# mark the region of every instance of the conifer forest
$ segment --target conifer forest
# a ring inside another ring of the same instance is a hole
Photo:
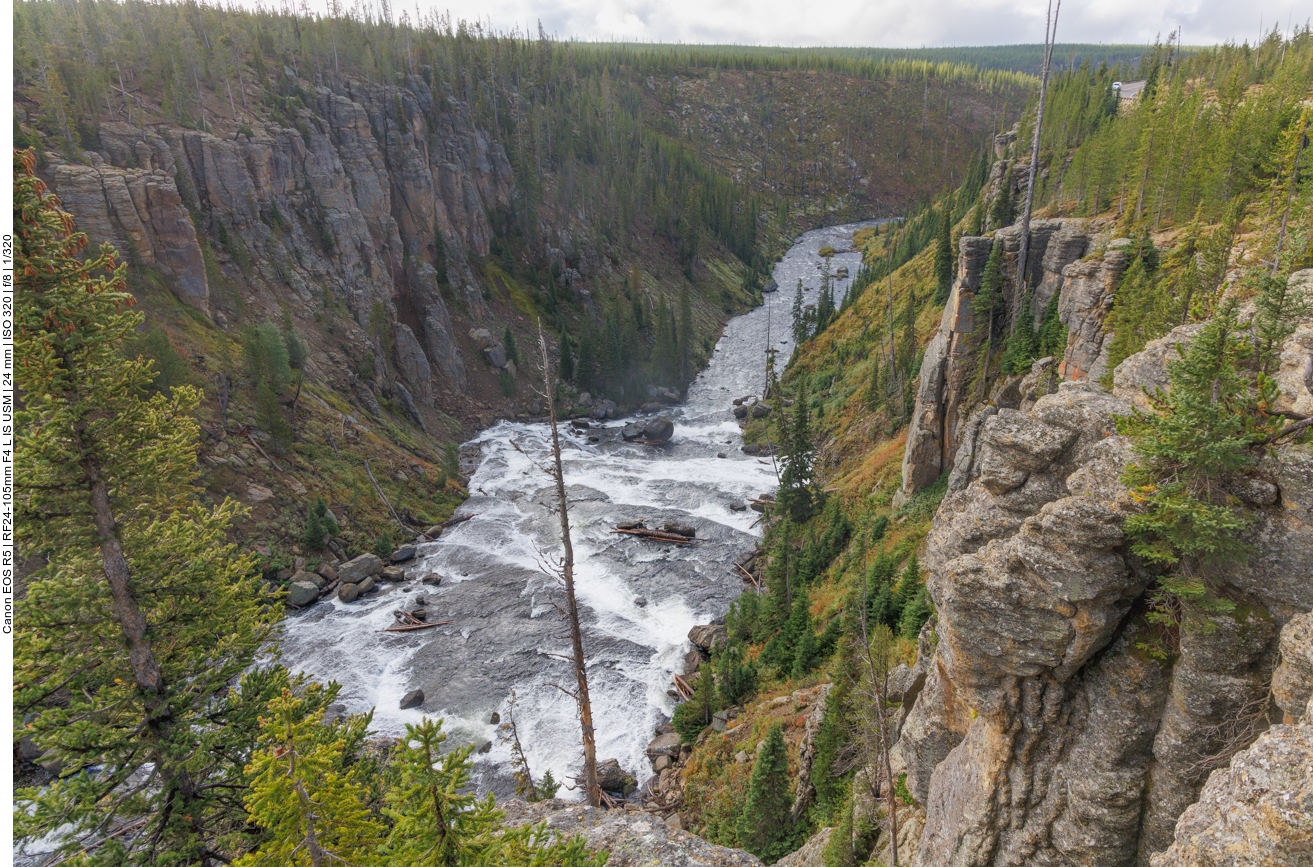
[[[1174,867],[1309,864],[1313,837],[1313,30],[1295,21],[1252,41],[1204,45],[1057,42],[1054,9],[1043,44],[905,49],[590,42],[460,20],[436,10],[127,0],[22,0],[13,4],[14,464],[13,859],[21,865],[661,865]]]

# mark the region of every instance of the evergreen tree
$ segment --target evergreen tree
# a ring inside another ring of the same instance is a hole
[[[914,593],[903,609],[899,619],[898,632],[905,640],[916,641],[922,627],[933,612],[924,583],[919,582]]]
[[[291,367],[287,343],[283,335],[273,323],[266,320],[258,325],[247,327],[243,333],[243,348],[248,375],[257,389],[261,383],[266,383],[276,396],[286,390],[291,380]]]
[[[308,355],[308,350],[303,340],[295,330],[289,313],[285,312],[281,331],[288,364],[291,369],[299,370],[303,367]]]
[[[1038,357],[1047,357],[1062,358],[1065,354],[1068,341],[1068,329],[1061,321],[1059,317],[1060,290],[1054,292],[1046,306],[1038,336],[1038,344],[1037,353]]]
[[[802,279],[798,278],[794,301],[791,308],[792,335],[795,345],[800,345],[808,339],[809,330],[804,308]]]
[[[814,630],[809,616],[806,623],[801,626],[799,635],[795,644],[794,657],[791,676],[796,679],[804,677],[813,670],[822,658],[820,644]]]
[[[699,670],[693,684],[693,696],[676,707],[672,720],[673,725],[685,743],[692,743],[703,730],[711,724],[711,715],[718,710],[714,684],[709,664]]]
[[[334,863],[378,864],[378,851],[385,838],[384,824],[370,811],[372,763],[351,761],[355,749],[361,748],[368,717],[354,719],[345,724],[325,725],[322,704],[311,700],[319,685],[309,684],[310,697],[287,692],[269,705],[269,715],[263,722],[260,741],[249,768],[250,786],[245,799],[252,820],[265,832],[258,849],[237,860],[234,867],[262,867],[267,864],[309,867]]]
[[[1033,302],[1032,294],[1028,291],[1018,312],[1014,331],[1008,338],[1007,348],[1004,355],[1003,366],[1004,372],[1010,375],[1014,375],[1027,372],[1036,356],[1039,338],[1035,330],[1031,310]]]
[[[934,264],[934,274],[936,282],[936,290],[933,301],[934,305],[944,305],[947,301],[951,290],[953,279],[954,253],[952,246],[950,208],[945,204],[942,209],[942,213],[936,245]]]
[[[725,706],[741,705],[747,701],[756,690],[757,672],[751,661],[744,662],[742,648],[737,645],[732,645],[721,654],[716,671],[717,686],[721,700]],[[756,592],[744,595],[757,598]]]
[[[1109,346],[1108,380],[1112,370],[1124,360],[1142,349],[1148,341],[1162,335],[1169,329],[1171,312],[1167,308],[1158,278],[1159,254],[1146,230],[1138,240],[1134,258],[1122,276],[1114,295],[1114,307],[1108,317],[1106,328],[1114,334]]]
[[[805,380],[801,380],[794,408],[794,417],[787,431],[788,437],[783,458],[784,468],[781,474],[777,500],[778,506],[790,520],[796,523],[804,522],[811,514],[815,499],[813,488],[813,468],[815,451],[812,440],[808,398]]]
[[[86,240],[31,172],[33,157],[14,155],[16,386],[24,397],[15,419],[16,541],[20,555],[47,559],[16,606],[14,697],[16,715],[36,714],[20,731],[62,765],[63,779],[44,788],[17,790],[16,835],[36,838],[57,830],[60,848],[70,854],[88,847],[103,864],[207,863],[236,848],[245,819],[237,794],[258,708],[246,690],[230,688],[269,638],[278,612],[265,604],[249,558],[240,557],[225,537],[243,508],[230,500],[211,510],[196,503],[197,391],[187,386],[145,397],[155,374],[149,361],[126,358],[121,351],[141,322],[111,246],[80,259]],[[144,823],[132,836],[105,837],[116,817],[141,817]],[[150,786],[140,786],[140,774],[152,769]]]
[[[291,428],[284,416],[277,396],[267,380],[261,380],[257,387],[256,402],[257,422],[261,430],[269,436],[270,450],[277,454],[285,454],[291,446],[292,440]]]
[[[979,338],[981,355],[977,375],[982,387],[982,393],[987,389],[989,360],[993,350],[995,334],[1005,306],[1005,299],[1002,290],[1003,283],[1002,266],[1002,242],[995,240],[982,275],[981,286],[974,296],[973,303],[974,328],[983,335]]]
[[[1125,528],[1137,555],[1168,570],[1159,580],[1159,589],[1175,599],[1187,626],[1207,629],[1206,614],[1233,609],[1234,604],[1216,595],[1216,570],[1221,565],[1245,561],[1250,549],[1241,537],[1249,522],[1228,506],[1218,481],[1248,469],[1254,462],[1248,446],[1269,434],[1270,425],[1257,410],[1273,397],[1271,390],[1253,386],[1239,368],[1252,351],[1247,340],[1237,332],[1237,302],[1233,297],[1211,318],[1180,359],[1169,364],[1170,394],[1151,397],[1160,413],[1138,415],[1121,426],[1133,436],[1137,462],[1124,477],[1145,510],[1126,519]],[[1175,619],[1168,604],[1166,617]]]
[[[572,349],[573,340],[567,334],[562,334],[559,343],[559,374],[562,381],[571,382],[575,381],[575,361]]]
[[[503,337],[503,344],[507,360],[519,366],[520,361],[514,334],[509,325],[505,327]]]
[[[790,815],[793,801],[788,770],[788,758],[781,724],[775,723],[771,728],[763,746],[759,749],[750,780],[743,810],[736,827],[739,846],[767,862],[773,862],[788,852],[793,834]]]
[[[1000,187],[1000,191],[995,199],[990,212],[990,225],[992,229],[997,230],[1011,224],[1013,217],[1013,208],[1011,200],[1011,171],[1005,171]]]
[[[681,387],[691,381],[694,371],[694,343],[696,339],[692,323],[691,302],[687,283],[682,283],[679,296],[678,364],[678,383]]]

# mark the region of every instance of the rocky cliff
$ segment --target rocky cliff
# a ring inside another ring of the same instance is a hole
[[[416,402],[431,406],[441,391],[458,392],[466,386],[466,365],[450,309],[453,303],[475,320],[487,316],[484,292],[466,257],[488,255],[493,234],[488,214],[508,205],[515,184],[504,149],[474,125],[465,107],[415,76],[402,87],[365,86],[348,79],[314,89],[309,108],[299,108],[290,127],[268,122],[225,137],[165,125],[141,129],[117,121],[100,125],[101,152],[90,154],[90,166],[54,162],[49,171],[53,188],[95,241],[114,242],[140,265],[159,270],[179,299],[209,314],[222,327],[247,312],[241,308],[252,302],[270,314],[285,306],[299,320],[342,311],[347,340],[390,360]],[[216,292],[208,278],[194,223],[209,238],[240,298]]]
[[[1217,771],[1273,724],[1297,719],[1312,687],[1307,614],[1313,604],[1313,453],[1299,445],[1270,448],[1249,475],[1225,481],[1245,509],[1256,554],[1226,574],[1225,593],[1237,604],[1232,614],[1213,616],[1210,630],[1165,633],[1143,616],[1153,573],[1131,553],[1121,523],[1134,508],[1120,479],[1132,456],[1129,440],[1116,434],[1116,418],[1131,413],[1142,388],[1164,383],[1165,348],[1188,341],[1195,331],[1187,326],[1118,366],[1114,393],[1075,375],[1074,352],[1094,352],[1096,331],[1072,330],[1061,383],[1050,358],[1037,363],[1030,377],[994,391],[992,400],[966,417],[921,407],[922,430],[942,430],[936,460],[953,470],[926,546],[927,587],[938,609],[929,658],[918,664],[926,679],[905,722],[896,752],[926,822],[915,863],[920,867],[1059,864],[1110,867],[1196,863],[1183,854],[1157,857],[1176,842],[1173,852],[1202,851],[1209,821],[1228,797],[1265,821],[1281,839],[1270,851],[1298,851],[1312,815],[1305,777],[1271,772],[1292,795],[1285,802],[1264,795],[1263,755],[1308,755],[1306,729],[1272,728],[1248,758]],[[1052,227],[1040,285],[1060,274],[1062,291],[1100,299],[1109,270],[1120,267],[1115,250],[1084,261],[1075,239],[1056,254],[1051,239],[1078,234],[1070,224]],[[1305,323],[1287,342],[1281,383],[1291,406],[1313,398],[1303,380],[1313,323]],[[954,299],[965,310],[976,260],[974,239],[967,239]],[[947,314],[939,336],[966,343],[972,331]],[[935,379],[928,352],[922,394],[934,394]],[[939,383],[951,382],[956,357],[947,353]]]

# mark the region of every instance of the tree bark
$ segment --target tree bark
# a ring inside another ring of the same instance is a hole
[[[1051,58],[1056,32],[1057,17],[1062,0],[1058,0],[1057,8],[1053,10],[1051,19],[1046,19],[1046,35],[1041,83],[1030,165],[1028,172],[1027,194],[1022,220],[1020,248],[1018,262],[1016,291],[1019,299],[1025,294],[1029,247],[1029,231],[1033,205],[1035,183],[1037,178],[1039,150],[1047,85],[1051,64]],[[1013,329],[1018,318],[1013,318]]]
[[[566,596],[566,611],[570,631],[574,669],[577,683],[577,699],[582,732],[584,759],[583,782],[587,804],[597,806],[600,801],[600,789],[597,782],[596,748],[582,639],[573,576],[574,561],[563,472],[560,443],[551,378],[551,368],[545,339],[539,322],[539,340],[543,366],[544,398],[548,405],[552,437],[553,474],[557,492],[563,548],[564,553],[561,572]]]

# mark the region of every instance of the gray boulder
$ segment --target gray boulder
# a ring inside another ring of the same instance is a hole
[[[694,527],[674,521],[667,521],[664,525],[663,529],[667,532],[676,534],[690,538],[696,537],[697,532]]]
[[[376,585],[375,577],[369,576],[362,581],[357,585],[359,589],[360,594],[363,595],[375,589]]]
[[[406,693],[399,703],[399,709],[407,709],[419,707],[423,704],[425,697],[423,690],[416,689]]]
[[[746,419],[749,411],[748,407],[741,404],[733,406],[732,413],[736,419]]]
[[[317,601],[320,588],[310,581],[298,581],[290,584],[288,589],[287,603],[298,608],[310,605]]]
[[[401,562],[412,559],[416,553],[416,547],[412,544],[407,544],[401,546],[393,552],[390,559],[394,562]]]
[[[621,431],[622,439],[626,441],[634,441],[644,436],[644,427],[635,421],[624,425]]]
[[[607,791],[627,794],[636,784],[635,778],[622,769],[617,759],[604,759],[598,763],[597,770],[598,783],[601,788]]]
[[[674,423],[664,416],[658,416],[647,422],[643,429],[642,434],[645,439],[653,441],[665,442],[670,440],[673,435],[674,429]]]
[[[693,627],[688,634],[689,641],[702,650],[709,654],[719,645],[728,641],[728,633],[726,627],[722,625],[710,624],[712,625],[701,625]]]
[[[608,399],[594,402],[591,415],[594,419],[601,420],[612,419],[616,417],[616,403]]]
[[[674,731],[657,735],[649,744],[646,749],[647,755],[652,758],[663,756],[675,757],[680,753],[681,739],[679,734]]]
[[[379,557],[371,553],[365,553],[341,565],[338,569],[338,576],[345,583],[361,583],[365,578],[377,575],[384,567],[384,563]]]
[[[343,584],[338,591],[338,596],[339,600],[345,603],[350,603],[356,601],[360,594],[359,586],[355,584]]]

